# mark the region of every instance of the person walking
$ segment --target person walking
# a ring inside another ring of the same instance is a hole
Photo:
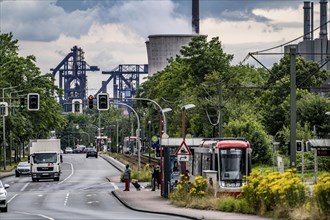
[[[129,187],[130,189],[130,187],[131,171],[128,164],[127,163],[126,168],[124,172],[124,177],[125,187],[124,191],[130,191]]]
[[[159,169],[159,165],[157,165],[156,168],[153,169],[152,176],[152,191],[155,191],[156,185],[158,190],[159,190],[159,182],[160,184],[159,178],[160,180],[159,175],[160,175],[159,171],[160,173]]]

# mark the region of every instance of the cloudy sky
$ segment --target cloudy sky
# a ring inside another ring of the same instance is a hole
[[[84,50],[86,62],[90,65],[96,65],[102,70],[97,73],[88,72],[89,89],[91,94],[101,87],[101,80],[105,80],[109,76],[101,75],[101,71],[110,71],[120,64],[147,64],[147,56],[145,43],[149,35],[162,34],[192,34],[191,19],[191,0],[56,0],[0,0],[0,17],[1,33],[12,32],[15,39],[19,39],[20,49],[20,54],[24,56],[32,54],[37,57],[37,64],[43,73],[49,72],[49,69],[57,66],[70,51],[72,47],[76,45]],[[200,0],[200,33],[210,37],[219,36],[225,52],[234,55],[233,65],[243,60],[248,53],[265,49],[285,43],[303,34],[303,0]],[[314,27],[319,27],[319,1],[314,1]],[[280,56],[261,56],[257,59],[268,65],[280,58]],[[313,34],[317,37],[318,33]]]

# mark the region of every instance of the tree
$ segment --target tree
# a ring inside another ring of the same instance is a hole
[[[52,83],[52,78],[51,74],[41,75],[40,70],[35,64],[36,58],[32,55],[25,57],[20,57],[18,54],[18,40],[13,40],[13,36],[10,32],[9,34],[0,34],[0,84],[2,89],[4,88],[13,87],[6,92],[4,99],[9,100],[10,94],[11,93],[12,103],[11,110],[12,114],[6,118],[6,123],[8,127],[13,134],[13,139],[14,143],[24,143],[30,139],[35,138],[44,138],[48,137],[50,131],[54,130],[62,126],[65,121],[62,115],[62,108],[56,101],[54,98],[54,94],[61,94],[62,91]],[[31,112],[26,109],[19,111],[20,101],[19,96],[26,97],[27,94],[32,92],[40,95],[40,111]]]

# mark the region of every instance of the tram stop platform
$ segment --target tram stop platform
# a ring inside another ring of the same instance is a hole
[[[149,189],[143,189],[137,192],[132,185],[131,191],[124,191],[118,190],[112,191],[112,194],[124,205],[128,208],[137,211],[150,213],[172,215],[170,216],[184,217],[190,219],[204,219],[241,220],[255,220],[270,219],[268,218],[260,217],[255,215],[251,215],[235,213],[224,212],[218,211],[202,210],[186,208],[181,208],[173,206],[168,199],[164,198],[160,195],[160,191],[152,191]]]
[[[123,205],[132,210],[136,211],[159,214],[164,214],[172,216],[182,217],[190,219],[204,219],[239,220],[265,220],[270,218],[260,217],[255,215],[251,215],[236,213],[223,212],[219,211],[203,210],[176,207],[170,203],[169,199],[162,197],[159,190],[153,191],[148,188],[143,188],[139,191],[136,190],[132,184],[129,191],[116,190],[111,192]],[[121,163],[110,157],[106,155],[101,155],[104,159],[113,165],[119,170],[123,171],[125,166]],[[114,177],[110,177],[107,179],[111,182],[120,182],[120,176],[116,176]],[[147,185],[147,183],[139,183],[142,185]]]

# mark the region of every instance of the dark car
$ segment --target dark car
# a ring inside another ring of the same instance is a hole
[[[18,177],[21,175],[30,175],[30,164],[27,162],[20,162],[17,166],[15,170],[15,176]]]
[[[90,149],[88,149],[86,153],[86,158],[90,157],[94,157],[97,158],[98,156],[96,149],[92,148]]]

